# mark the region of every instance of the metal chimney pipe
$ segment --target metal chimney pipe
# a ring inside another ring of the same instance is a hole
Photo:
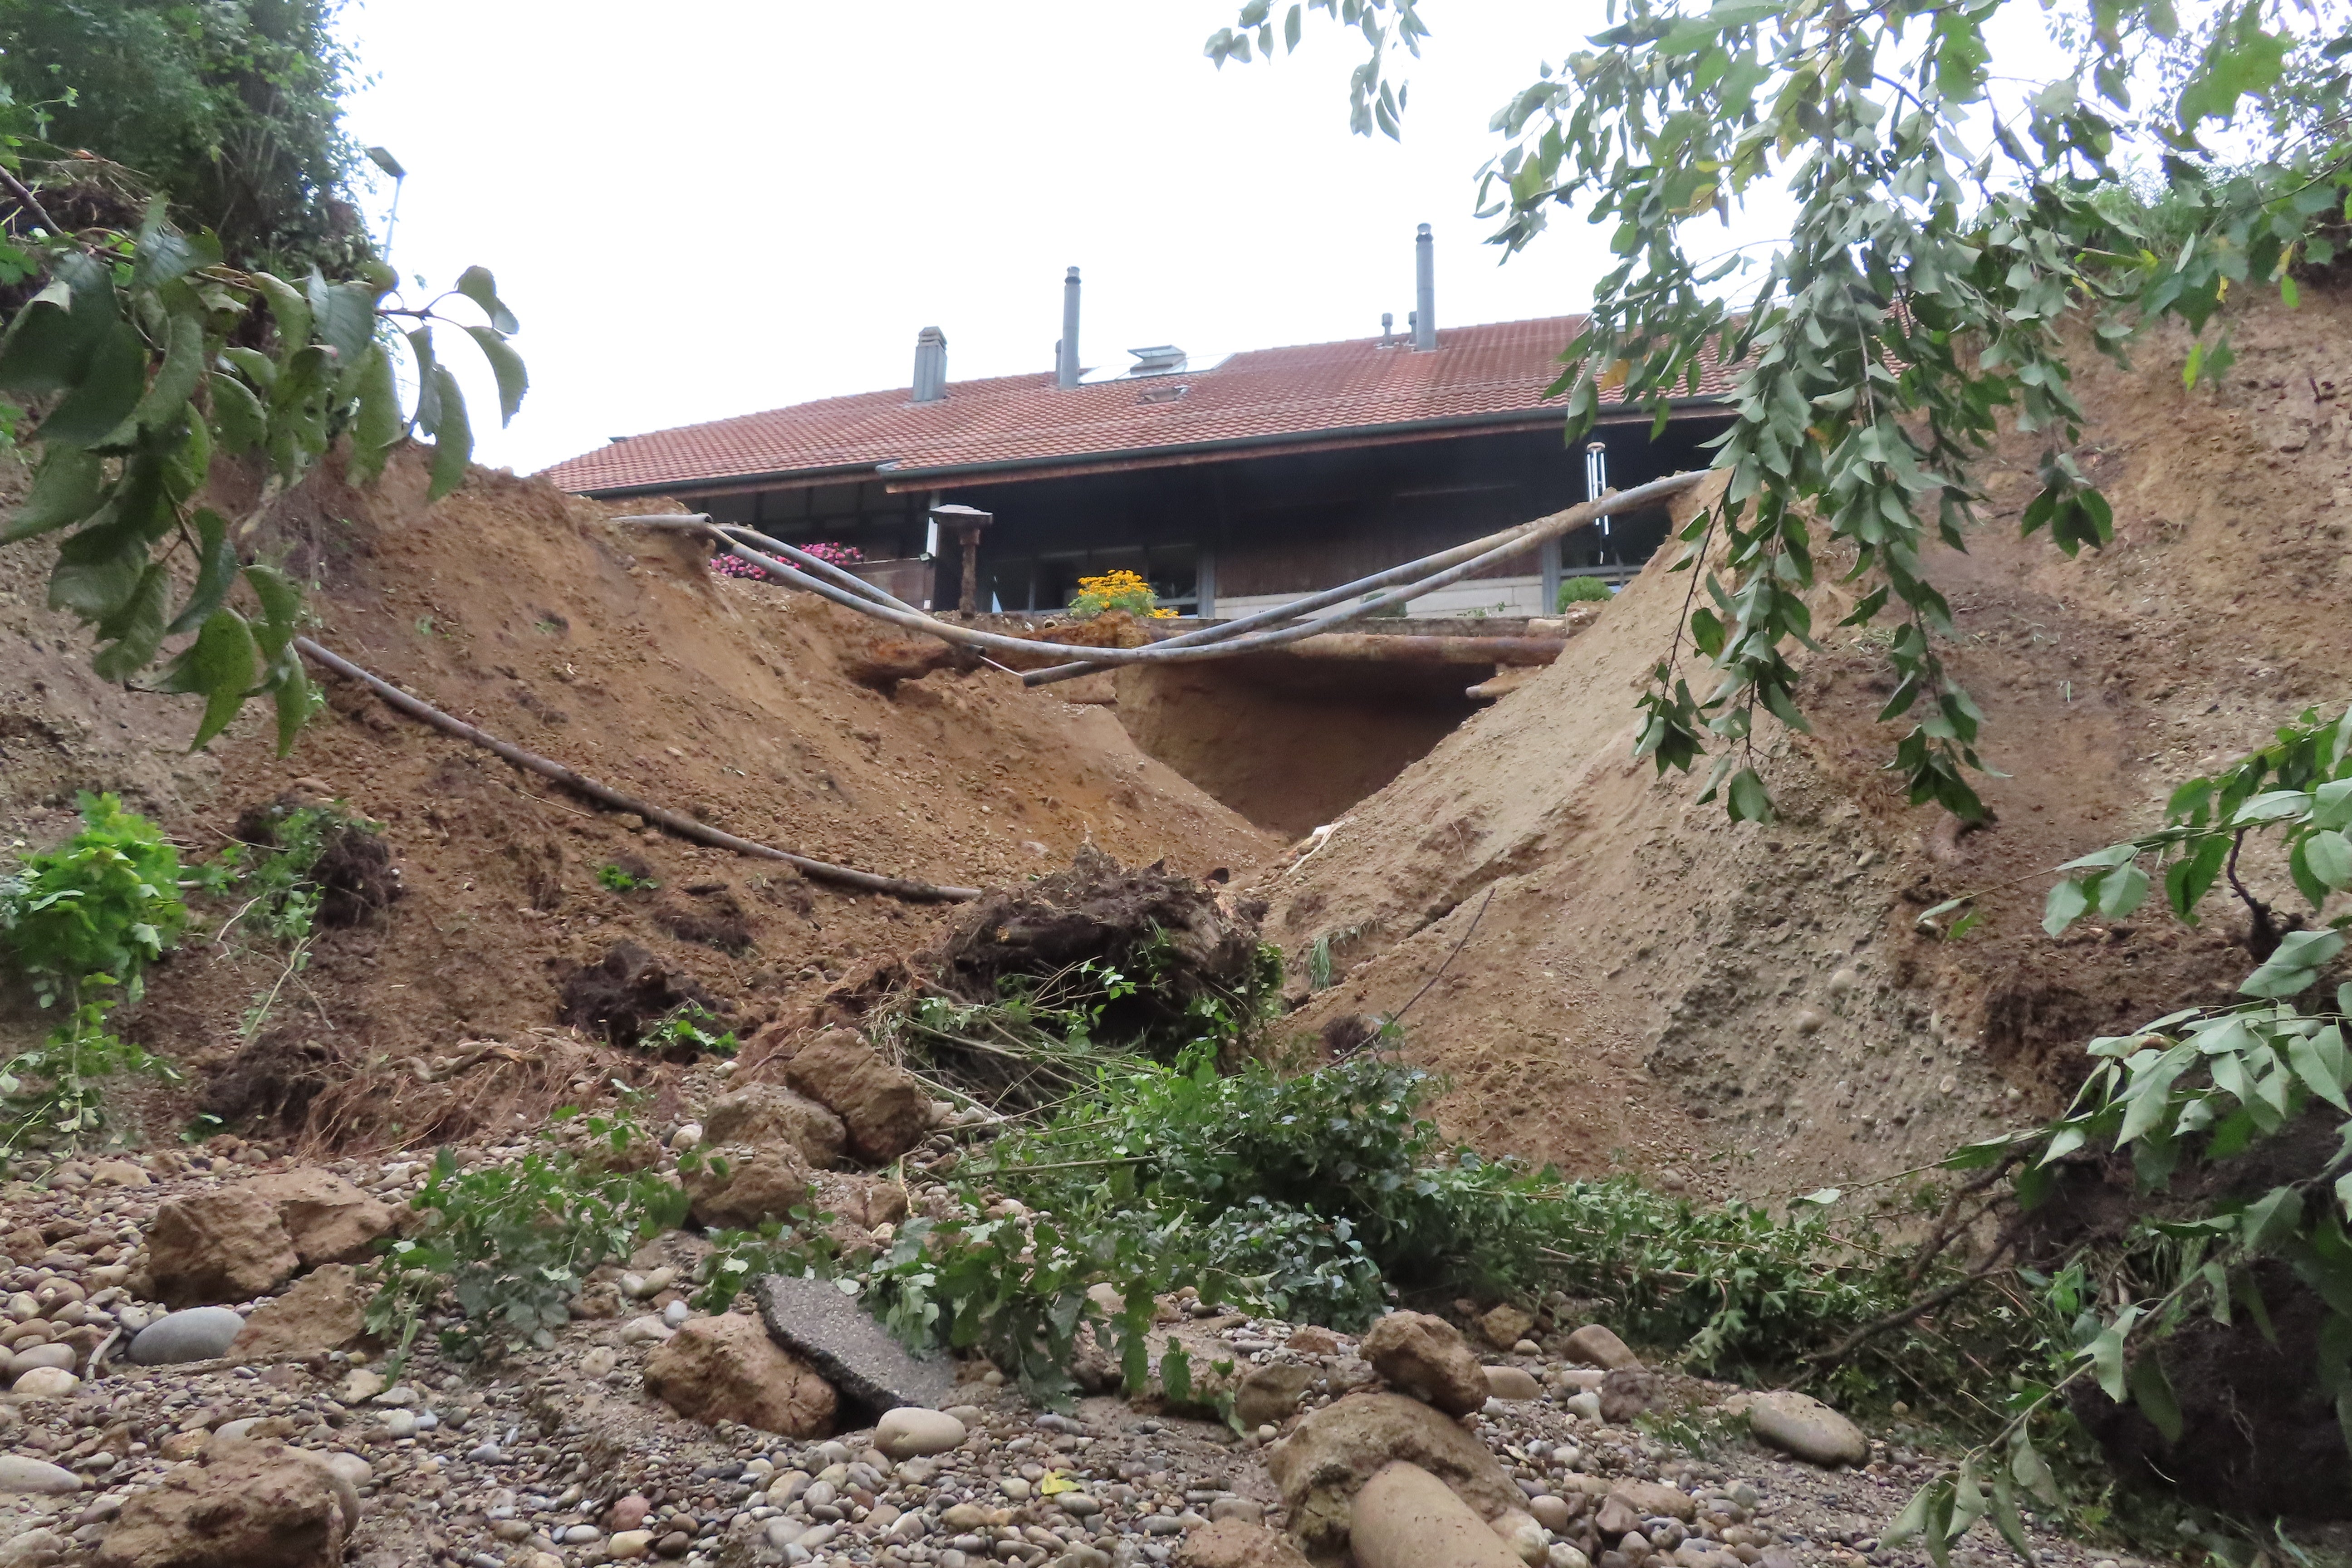
[[[1068,268],[1065,281],[1062,335],[1057,358],[1057,387],[1066,390],[1076,388],[1080,383],[1080,363],[1078,349],[1080,295],[1079,268],[1073,266]]]
[[[946,340],[940,328],[928,325],[919,332],[912,382],[912,401],[919,404],[944,400],[946,396]]]
[[[1381,319],[1381,345],[1387,348],[1394,339],[1392,312],[1382,312]]]
[[[1433,245],[1430,225],[1423,223],[1418,226],[1416,240],[1416,309],[1412,315],[1413,347],[1416,352],[1433,351],[1437,345],[1434,310]]]

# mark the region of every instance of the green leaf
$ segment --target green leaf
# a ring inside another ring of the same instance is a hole
[[[2166,1119],[2169,1092],[2177,1079],[2199,1058],[2198,1047],[2184,1042],[2165,1051],[2152,1065],[2136,1074],[2122,1098],[2127,1105],[2125,1120],[2116,1135],[2116,1144],[2118,1149],[2141,1138]]]
[[[233,718],[257,678],[257,651],[247,623],[236,611],[223,607],[208,617],[194,641],[167,670],[163,689],[203,693],[206,698],[205,711],[190,750],[202,750]]]
[[[115,320],[110,284],[103,302],[79,300],[67,280],[60,277],[43,288],[19,310],[0,343],[0,389],[38,396],[63,391],[78,383],[103,329]]]
[[[226,519],[211,509],[199,509],[194,520],[198,535],[198,574],[187,602],[166,630],[166,635],[182,636],[199,627],[220,606],[236,578],[239,563],[235,545],[228,540]]]
[[[2100,880],[2099,908],[2103,915],[2110,919],[2119,919],[2132,913],[2146,898],[2150,885],[2148,876],[2136,865],[2125,865],[2110,872]]]
[[[135,246],[131,288],[134,290],[150,289],[205,267],[217,265],[223,258],[219,242],[210,235],[191,237],[178,233],[168,222],[165,201],[160,195],[152,202]]]
[[[1991,1516],[2000,1535],[2031,1568],[2039,1563],[2026,1532],[2017,1507],[2011,1479],[2007,1474],[1996,1471],[1992,1479],[1992,1502]]]
[[[2279,1186],[2251,1205],[2240,1217],[2240,1229],[2243,1243],[2249,1250],[2261,1250],[2291,1234],[2302,1218],[2304,1203],[2298,1191],[2292,1186]]]
[[[503,424],[509,423],[519,410],[528,387],[527,372],[521,357],[502,337],[489,328],[472,326],[465,329],[478,344],[490,365],[498,386]]]
[[[2319,969],[2344,949],[2346,939],[2341,931],[2326,930],[2290,932],[2282,939],[2277,949],[2239,988],[2242,994],[2281,999],[2299,994],[2317,980]]]
[[[48,589],[49,608],[68,610],[86,621],[99,622],[116,613],[137,590],[147,567],[147,550],[137,530],[119,524],[100,524],[68,538],[52,571]]]
[[[257,563],[245,569],[245,577],[262,605],[265,619],[270,627],[289,636],[299,621],[303,603],[301,590],[280,569],[266,564]]]
[[[2045,1505],[2057,1506],[2060,1498],[2054,1476],[2032,1445],[2028,1431],[2021,1426],[2011,1434],[2010,1472],[2019,1485]]]
[[[312,330],[319,340],[336,352],[341,364],[356,364],[373,342],[377,291],[365,283],[349,282],[330,285],[314,266],[307,283],[306,300],[312,317]]]
[[[194,310],[173,314],[169,321],[167,346],[161,365],[132,414],[141,428],[152,431],[164,428],[181,418],[205,374],[205,322],[202,316]]]
[[[16,542],[79,521],[97,509],[103,492],[103,466],[100,458],[82,448],[59,445],[46,449],[27,496],[0,535],[0,544]]]
[[[2178,1443],[2184,1432],[2184,1421],[2177,1398],[2153,1346],[2147,1349],[2129,1368],[2129,1383],[2134,1402],[2168,1443]]]
[[[277,362],[282,365],[310,342],[312,332],[312,313],[306,295],[282,279],[262,271],[250,274],[253,284],[261,291],[269,307],[278,331]]]
[[[2339,1026],[2331,1023],[2307,1037],[2296,1036],[2289,1039],[2288,1055],[2291,1067],[2314,1094],[2342,1110],[2352,1114],[2352,1104],[2347,1104],[2346,1088],[2352,1083],[2352,1060],[2348,1060],[2346,1045]]]
[[[73,388],[42,423],[35,437],[45,442],[84,447],[100,444],[119,428],[137,406],[145,390],[149,350],[137,330],[118,320],[102,332]]]
[[[2092,1363],[2096,1379],[2111,1399],[2120,1404],[2126,1396],[2126,1384],[2124,1367],[2125,1334],[2111,1324],[2101,1331],[2084,1352]]]
[[[428,504],[450,494],[463,484],[472,448],[472,437],[461,390],[453,374],[444,365],[435,365],[432,374],[434,399],[437,411],[435,427],[435,457],[427,496]]]
[[[357,407],[351,429],[352,447],[346,473],[355,483],[367,484],[382,472],[389,449],[402,438],[405,427],[391,357],[382,344],[372,344],[362,363],[358,380]]]
[[[2340,890],[2352,887],[2352,840],[2340,831],[2325,830],[2311,834],[2304,842],[2306,862],[2315,876],[2330,889]]]
[[[303,725],[310,715],[311,689],[306,672],[298,656],[294,656],[294,661],[274,692],[278,721],[277,745],[278,754],[282,757],[289,754]]]
[[[1770,802],[1760,779],[1752,768],[1743,767],[1734,773],[1728,784],[1728,809],[1732,820],[1763,822],[1770,820]]]
[[[152,661],[165,631],[165,618],[171,586],[170,574],[162,562],[150,562],[126,602],[97,626],[97,636],[101,639],[113,639],[109,647],[100,649],[93,658],[93,669],[102,679],[122,682]]]
[[[467,268],[456,283],[456,289],[480,308],[488,318],[490,327],[502,335],[512,335],[520,331],[519,323],[497,295],[494,278],[489,269],[478,265]]]
[[[213,402],[213,420],[222,450],[237,455],[256,448],[267,436],[268,417],[258,398],[242,380],[215,371],[207,377]]]
[[[2053,887],[2046,900],[2042,928],[2052,937],[2059,936],[2090,907],[2090,900],[2082,884],[2070,879]]]

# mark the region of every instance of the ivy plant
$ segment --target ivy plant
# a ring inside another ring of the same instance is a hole
[[[1984,497],[1971,472],[2002,422],[2042,440],[2038,490],[2018,521],[2071,554],[2111,537],[2112,508],[2075,459],[2084,414],[2071,388],[2078,318],[2097,348],[2117,355],[2141,324],[2173,317],[2200,335],[2183,371],[2189,384],[2222,373],[2231,357],[2226,332],[2210,331],[2231,287],[2273,287],[2294,306],[2297,265],[2329,263],[2352,212],[2352,119],[2344,114],[2352,39],[2336,9],[2226,0],[2186,27],[2170,0],[2093,0],[2084,11],[2042,9],[2061,69],[2022,87],[1993,71],[1991,29],[2018,1],[1611,0],[1607,28],[1539,69],[1491,121],[1505,145],[1480,174],[1493,242],[1516,254],[1569,209],[1598,226],[1611,258],[1558,384],[1574,441],[1611,404],[1667,412],[1721,371],[1733,422],[1715,445],[1727,489],[1683,532],[1702,586],[1643,694],[1637,752],[1664,772],[1717,754],[1706,795],[1744,820],[1771,810],[1752,758],[1759,719],[1805,728],[1794,649],[1814,646],[1809,596],[1828,557],[1859,595],[1843,626],[1893,623],[1885,647],[1895,683],[1880,719],[1908,721],[1890,760],[1913,800],[1977,817],[1979,712],[1937,651],[1951,617],[1929,563],[1936,543],[1962,550]],[[1391,68],[1429,34],[1417,0],[1302,0],[1279,24],[1289,48],[1317,13],[1360,30],[1370,47],[1350,87],[1354,128],[1398,135],[1406,99]],[[1767,258],[1702,252],[1695,224],[1775,189],[1794,200],[1795,216]],[[1219,64],[1275,52],[1275,5],[1253,0],[1206,47]],[[2163,214],[2110,198],[2134,154],[2160,160]],[[1713,681],[1685,669],[1685,646],[1706,662]]]
[[[503,418],[511,419],[527,390],[526,370],[509,340],[518,328],[487,268],[468,268],[450,291],[409,308],[389,267],[370,261],[356,278],[289,279],[226,265],[214,235],[182,233],[157,197],[137,233],[62,229],[4,159],[0,177],[15,197],[16,215],[0,242],[0,268],[37,285],[0,330],[0,394],[30,420],[18,437],[38,456],[29,493],[0,530],[0,543],[53,550],[47,602],[89,625],[99,644],[92,665],[104,679],[205,698],[194,745],[205,746],[253,696],[273,700],[283,752],[314,706],[295,639],[304,616],[301,588],[277,566],[251,559],[255,531],[278,499],[341,440],[347,478],[373,483],[395,446],[415,432],[433,438],[430,499],[444,497],[462,481],[472,448],[471,421],[456,377],[437,355],[436,325],[470,337],[493,369]],[[241,461],[261,475],[257,498],[231,516],[217,509],[241,489],[222,469]],[[447,315],[450,301],[465,301],[478,321]],[[412,401],[400,391],[402,362],[415,388]]]

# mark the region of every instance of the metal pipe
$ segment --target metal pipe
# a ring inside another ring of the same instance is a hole
[[[1160,647],[1221,642],[1258,627],[1280,623],[1376,589],[1411,581],[1415,574],[1468,560],[1495,558],[1565,533],[1591,520],[1615,511],[1632,510],[1680,491],[1705,477],[1703,472],[1674,476],[1540,520],[1494,533],[1444,552],[1274,607],[1167,639]],[[1032,671],[1024,677],[1025,685],[1037,686],[1076,678],[1102,667],[1085,661]],[[1571,515],[1578,521],[1554,531],[1546,525]],[[1378,603],[1412,595],[1402,591]]]
[[[1416,307],[1413,316],[1413,348],[1416,353],[1434,350],[1437,346],[1434,307],[1433,246],[1431,226],[1425,223],[1419,226],[1416,237]]]
[[[1140,648],[1100,648],[1019,638],[939,621],[922,614],[882,605],[738,542],[712,524],[700,525],[732,553],[792,585],[877,618],[963,646],[1010,654],[1065,656],[1105,665],[1194,662],[1294,643],[1385,607],[1393,601],[1418,596],[1447,585],[1478,569],[1610,512],[1635,510],[1691,487],[1706,476],[1696,472],[1670,477],[1595,502],[1584,503],[1513,531],[1508,542],[1410,584],[1390,597],[1348,605],[1280,629],[1192,645],[1179,638]],[[1426,569],[1437,556],[1392,570],[1401,575]],[[814,563],[814,558],[786,545],[782,552],[798,560]]]
[[[1080,384],[1080,367],[1078,342],[1080,303],[1080,281],[1079,268],[1068,267],[1065,282],[1062,336],[1057,355],[1057,386],[1063,390],[1076,389]]]

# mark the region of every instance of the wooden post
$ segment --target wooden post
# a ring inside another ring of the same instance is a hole
[[[981,613],[978,568],[978,554],[982,531],[993,521],[992,515],[961,504],[946,504],[930,508],[930,516],[944,532],[952,531],[961,542],[962,573],[958,607],[969,616]]]

